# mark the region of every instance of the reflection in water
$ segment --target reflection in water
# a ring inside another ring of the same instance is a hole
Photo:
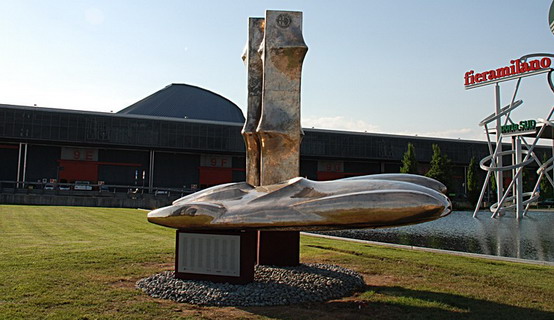
[[[477,218],[472,218],[472,212],[464,211],[455,212],[444,218],[418,225],[381,229],[352,230],[325,232],[320,232],[323,234],[375,241],[441,249],[501,256],[554,262],[554,212],[544,212],[532,211],[525,217],[519,220],[509,212],[500,218],[493,219],[488,212],[480,213]]]

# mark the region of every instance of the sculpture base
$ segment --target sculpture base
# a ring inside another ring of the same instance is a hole
[[[252,282],[254,278],[254,268],[256,261],[257,231],[246,230],[223,232],[210,231],[188,232],[177,229],[176,237],[175,277],[184,280],[196,280],[242,284]]]
[[[258,241],[257,264],[261,265],[286,266],[295,266],[299,265],[300,243],[300,232],[296,231],[258,231]]]

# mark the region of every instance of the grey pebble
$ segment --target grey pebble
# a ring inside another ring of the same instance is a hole
[[[295,304],[307,302],[320,302],[343,297],[365,286],[363,279],[360,275],[352,270],[335,265],[317,264],[302,264],[295,267],[277,267],[261,265],[256,266],[254,282],[242,285],[236,285],[203,281],[183,280],[175,278],[173,271],[165,271],[137,281],[136,286],[152,297],[172,300],[177,302],[211,306],[270,306]]]

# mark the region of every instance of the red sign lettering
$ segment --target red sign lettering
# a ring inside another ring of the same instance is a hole
[[[541,59],[532,60],[528,62],[523,62],[518,59],[510,61],[511,65],[493,70],[486,71],[479,73],[475,73],[473,69],[465,73],[464,78],[464,85],[467,86],[486,81],[489,81],[509,76],[516,75],[531,71],[549,68],[551,65],[551,58],[545,57]]]

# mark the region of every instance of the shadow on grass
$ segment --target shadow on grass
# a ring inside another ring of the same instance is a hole
[[[376,287],[368,286],[355,297],[321,303],[297,304],[299,305],[268,307],[243,307],[239,309],[247,312],[276,319],[410,319],[537,319],[554,319],[554,312],[544,311],[536,309],[515,306],[452,294],[407,289],[400,287]]]

